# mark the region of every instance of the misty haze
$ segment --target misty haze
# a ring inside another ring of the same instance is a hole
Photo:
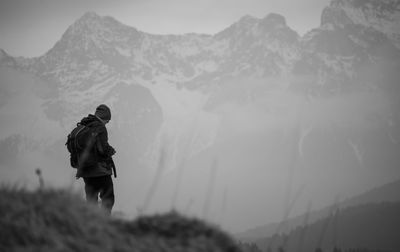
[[[84,197],[84,181],[75,179],[76,170],[70,166],[69,154],[65,145],[67,136],[82,118],[93,113],[99,104],[108,104],[113,117],[107,125],[109,143],[117,150],[114,159],[118,175],[114,180],[115,202],[111,218],[130,220],[146,215],[165,213],[174,210],[183,215],[204,220],[227,232],[243,251],[314,251],[317,247],[324,251],[362,249],[357,251],[400,251],[400,216],[400,14],[400,0],[332,0],[319,12],[320,24],[301,34],[290,26],[283,15],[266,10],[262,18],[243,13],[242,17],[214,34],[187,33],[181,34],[157,34],[138,29],[119,20],[118,16],[102,15],[90,10],[71,23],[47,52],[37,57],[19,57],[9,54],[6,48],[0,49],[0,179],[3,188],[20,187],[30,191],[54,188],[68,190]]]

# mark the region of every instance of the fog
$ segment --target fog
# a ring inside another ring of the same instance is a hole
[[[290,214],[295,215],[305,212],[308,202],[312,201],[316,209],[330,205],[338,197],[344,199],[361,193],[398,178],[400,174],[397,168],[399,160],[397,156],[399,131],[389,125],[391,109],[389,96],[381,91],[351,93],[329,98],[309,98],[304,95],[277,88],[261,88],[248,82],[241,84],[249,92],[254,91],[250,100],[242,103],[227,101],[206,109],[184,106],[191,112],[182,116],[164,118],[164,123],[161,127],[162,136],[160,146],[156,149],[160,154],[146,170],[149,181],[155,179],[157,184],[149,206],[149,211],[167,210],[171,207],[217,222],[230,230],[242,230],[265,222],[280,221],[286,202],[294,200],[296,194],[300,194]],[[145,195],[149,187],[148,183],[140,187]],[[139,171],[131,177],[139,177],[142,182],[143,173]],[[175,191],[178,183],[179,196]],[[173,205],[174,197],[179,198]],[[241,97],[249,95],[241,93]]]
[[[214,144],[186,161],[183,175],[177,170],[173,170],[160,179],[160,197],[154,204],[162,207],[168,204],[173,186],[178,176],[183,176],[182,192],[180,209],[185,209],[185,204],[191,204],[193,213],[202,216],[202,205],[211,200],[205,198],[209,180],[214,183],[210,209],[208,218],[218,222],[224,219],[222,224],[233,230],[255,226],[261,221],[268,222],[279,220],[282,216],[285,202],[294,200],[296,194],[301,193],[291,214],[298,214],[304,212],[309,201],[317,208],[331,204],[338,196],[343,199],[358,194],[399,177],[397,152],[398,129],[393,130],[385,121],[390,113],[390,104],[386,94],[379,92],[365,92],[342,95],[338,97],[309,99],[303,95],[292,93],[286,90],[262,90],[256,85],[257,90],[250,103],[238,104],[227,102],[216,106],[212,109],[202,113],[217,115],[218,126]],[[194,124],[196,129],[204,125],[209,125],[211,116],[198,116]],[[252,90],[251,83],[245,83],[246,90]],[[216,169],[212,166],[217,159]]]
[[[290,217],[304,213],[310,201],[315,210],[331,204],[338,198],[343,200],[399,178],[399,129],[395,121],[392,95],[381,89],[345,93],[336,96],[324,97],[312,96],[291,90],[291,83],[283,83],[284,79],[267,79],[231,82],[234,84],[224,86],[212,97],[194,91],[180,90],[167,86],[150,88],[150,92],[163,109],[161,120],[147,120],[148,125],[121,124],[122,119],[130,116],[129,111],[120,111],[115,103],[111,105],[114,120],[108,125],[109,141],[118,151],[114,158],[119,178],[114,179],[116,198],[115,213],[131,218],[143,213],[162,212],[175,209],[189,215],[205,218],[232,232],[242,231],[263,224],[280,221],[289,203],[294,205],[290,210]],[[64,139],[75,122],[71,122],[63,131],[56,131],[57,141],[49,148],[32,147],[18,152],[18,158],[9,163],[2,161],[1,182],[35,189],[40,184],[33,170],[38,167],[42,170],[46,187],[65,187],[83,195],[83,180],[74,180],[74,170],[69,167],[69,157],[64,144]],[[3,111],[14,112],[14,119],[3,114],[2,133],[6,133],[8,122],[29,121],[30,111],[26,109],[31,103],[25,98],[25,106]],[[40,125],[45,130],[51,130],[55,127],[34,123],[19,128],[36,130]],[[93,108],[75,118],[77,123],[85,115],[95,112]],[[3,144],[3,152],[9,147]]]

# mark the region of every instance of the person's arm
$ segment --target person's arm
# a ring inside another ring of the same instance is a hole
[[[114,149],[108,142],[108,133],[105,127],[102,127],[99,131],[97,137],[97,150],[98,150],[100,155],[106,158],[110,157],[115,154],[115,150]]]

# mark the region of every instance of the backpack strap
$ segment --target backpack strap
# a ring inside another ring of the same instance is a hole
[[[79,129],[75,134],[75,136],[74,136],[76,140],[76,136],[87,126],[83,125],[82,126],[84,127],[79,128]],[[78,149],[79,146],[78,145],[77,141],[74,141],[75,148]],[[82,124],[77,124],[77,126],[79,126]]]
[[[91,135],[94,139],[94,142],[91,144],[95,145],[95,149],[94,149],[96,153],[99,151],[99,146],[100,146],[102,150],[102,147],[98,144],[98,140],[97,136],[99,135],[99,130],[98,128],[100,127],[97,127],[96,122],[92,122],[85,126],[88,127],[91,131]]]

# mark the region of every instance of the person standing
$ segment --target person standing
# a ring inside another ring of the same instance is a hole
[[[114,149],[108,142],[108,133],[105,125],[111,120],[111,112],[109,107],[101,103],[96,109],[94,115],[90,114],[82,119],[79,124],[89,128],[93,136],[93,144],[80,155],[80,164],[77,169],[76,177],[78,178],[82,177],[85,184],[86,201],[97,204],[100,197],[102,207],[110,215],[115,201],[112,174],[116,177],[114,164],[111,157],[116,153]]]

